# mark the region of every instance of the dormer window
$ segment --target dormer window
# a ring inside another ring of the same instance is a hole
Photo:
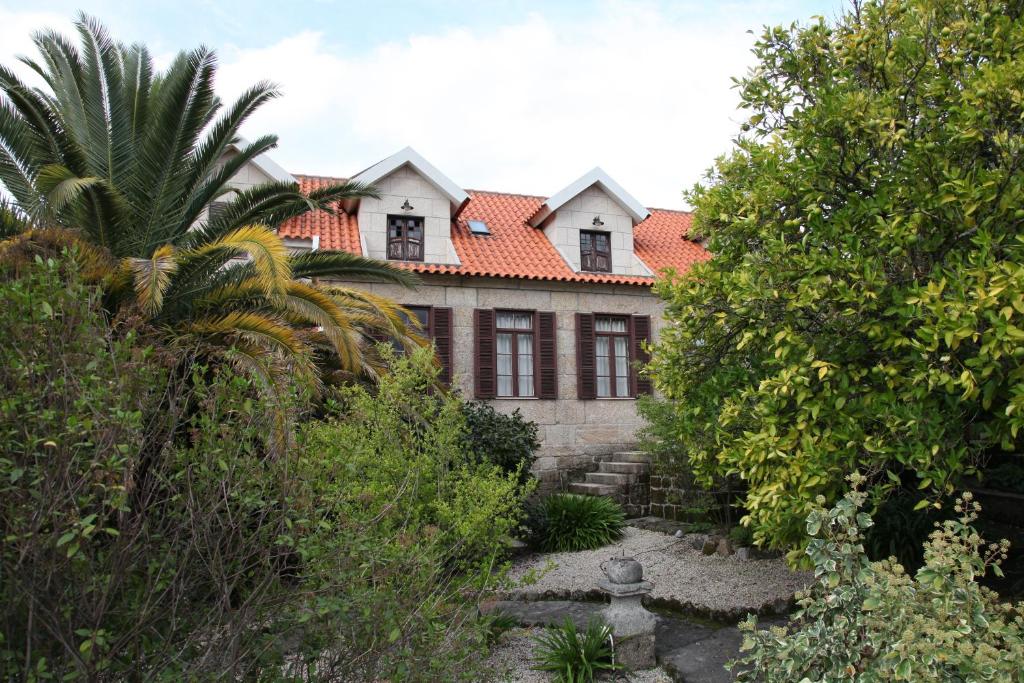
[[[423,217],[398,216],[388,215],[388,224],[387,258],[391,260],[412,261],[424,261],[424,256],[423,240],[424,236],[424,221]]]
[[[612,272],[610,241],[610,233],[601,231],[585,231],[580,231],[581,270],[592,272]]]

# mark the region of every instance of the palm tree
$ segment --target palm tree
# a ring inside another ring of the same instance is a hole
[[[214,93],[215,55],[204,47],[179,54],[164,73],[156,73],[146,46],[116,44],[98,22],[81,14],[77,23],[81,46],[50,30],[34,36],[41,60],[21,59],[45,81],[46,88],[30,88],[5,66],[0,69],[0,179],[16,203],[1,212],[0,256],[72,246],[84,265],[84,276],[102,285],[111,311],[131,305],[176,342],[196,339],[258,379],[269,390],[282,372],[298,373],[317,384],[311,360],[318,345],[330,346],[344,372],[355,377],[381,371],[371,340],[385,335],[408,346],[424,344],[395,302],[352,288],[318,286],[318,278],[369,278],[412,286],[413,275],[382,262],[342,252],[322,251],[291,255],[275,231],[283,221],[311,210],[333,211],[341,200],[375,195],[372,188],[356,183],[335,184],[303,194],[295,183],[270,182],[239,192],[228,181],[250,161],[276,146],[276,136],[266,136],[245,144],[238,135],[240,127],[256,109],[279,94],[266,82],[251,87],[226,109]],[[212,202],[230,197],[223,211],[209,212]]]

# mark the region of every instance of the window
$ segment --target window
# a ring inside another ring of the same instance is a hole
[[[224,201],[212,201],[208,207],[208,222],[213,222],[223,216],[226,212],[230,202]]]
[[[453,312],[451,308],[445,307],[404,305],[411,317],[401,314],[403,319],[407,324],[413,318],[420,323],[420,334],[432,341],[441,367],[439,377],[442,383],[450,386],[453,374]],[[398,341],[381,334],[374,334],[371,339],[375,342],[381,342],[390,343],[397,353],[403,353],[403,348]]]
[[[422,217],[388,216],[388,229],[387,258],[391,260],[424,261],[423,239],[424,235],[424,222]]]
[[[496,311],[495,332],[497,370],[496,372],[497,382],[496,393],[497,397],[535,397],[534,380],[534,316],[532,312]]]
[[[558,399],[557,319],[554,312],[476,309],[473,318],[474,332],[474,394],[477,399],[520,398]]]
[[[595,272],[612,272],[612,267],[610,245],[610,233],[594,231],[580,231],[581,270]]]
[[[468,220],[467,224],[470,230],[473,235],[489,235],[491,234],[485,221],[479,220]]]
[[[629,337],[627,321],[625,317],[614,317],[600,316],[595,318],[595,357],[596,397],[601,398],[630,396],[630,376]]]
[[[577,351],[577,390],[579,399],[610,398],[627,398],[654,392],[650,379],[645,375],[638,372],[638,366],[643,366],[650,360],[646,345],[651,340],[651,317],[644,315],[615,315],[580,313],[576,315]]]

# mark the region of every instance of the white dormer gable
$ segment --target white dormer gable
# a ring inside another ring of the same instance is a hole
[[[546,200],[529,221],[532,226],[543,229],[547,237],[575,272],[584,272],[581,256],[581,232],[605,233],[600,239],[607,240],[611,268],[609,272],[620,275],[651,276],[653,272],[634,254],[633,227],[651,215],[649,211],[601,169],[595,168]]]
[[[389,259],[389,241],[393,242],[392,229],[413,231],[408,242],[399,249],[416,249],[415,257],[401,250],[402,256],[398,259],[445,265],[459,265],[460,261],[451,239],[451,223],[469,200],[469,195],[409,146],[356,175],[350,180],[374,185],[380,198],[363,198],[345,208],[351,212],[356,212],[364,254],[370,257],[385,260]]]
[[[232,186],[241,189],[247,189],[255,185],[270,182],[297,183],[297,179],[286,171],[265,153],[255,157],[239,170],[229,183]],[[237,154],[239,150],[249,146],[249,141],[244,138],[239,137],[236,142],[230,144],[222,160],[226,160]]]

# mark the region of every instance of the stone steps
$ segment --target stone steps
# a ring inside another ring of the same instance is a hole
[[[612,461],[600,461],[598,471],[604,473],[631,474],[637,475],[648,473],[650,468],[649,463],[626,462]]]
[[[650,455],[643,451],[621,451],[615,453],[612,459],[617,462],[650,463]]]
[[[584,481],[570,484],[569,491],[573,494],[610,497],[623,504],[630,515],[645,514],[643,510],[648,504],[649,491],[640,491],[642,500],[640,505],[635,505],[638,487],[645,490],[649,485],[650,459],[646,453],[639,451],[621,451],[611,455],[609,459],[598,463],[598,471],[586,473]]]
[[[620,492],[620,487],[616,484],[602,484],[594,483],[578,482],[569,484],[569,492],[574,494],[594,496],[613,496]]]
[[[624,485],[635,483],[637,479],[637,475],[620,473],[606,472],[591,472],[585,474],[585,483]]]

